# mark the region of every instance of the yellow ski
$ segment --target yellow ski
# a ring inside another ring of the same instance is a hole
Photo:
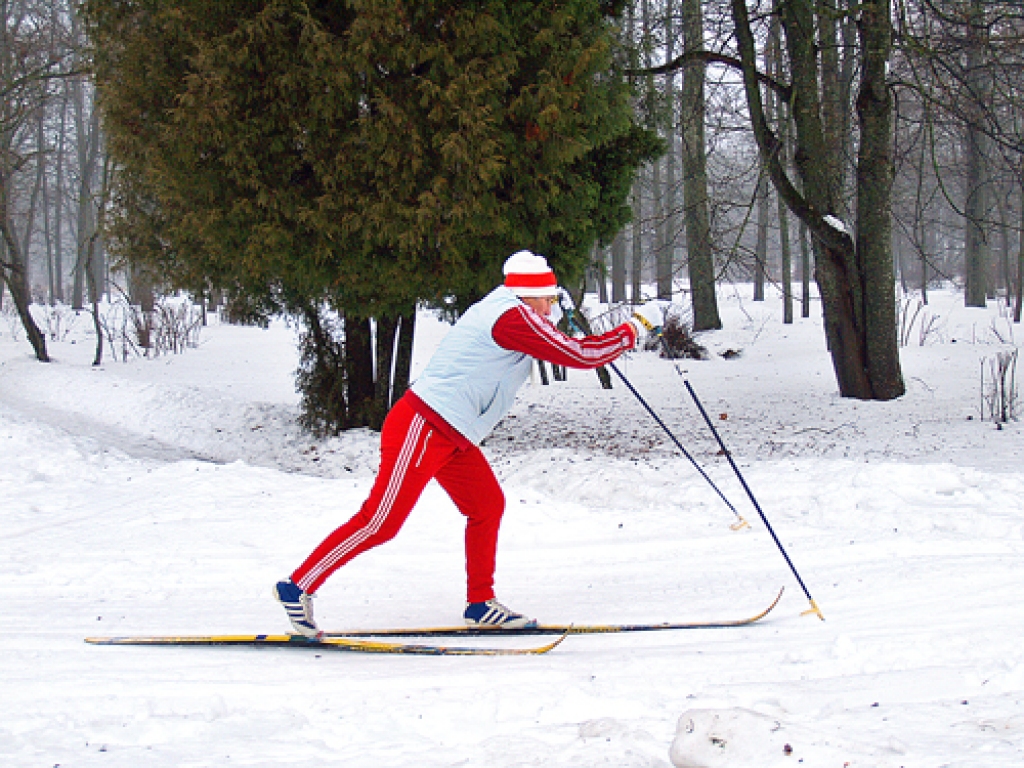
[[[323,637],[332,638],[392,637],[419,637],[527,635],[603,634],[673,630],[725,628],[746,626],[758,622],[774,609],[781,599],[784,587],[767,608],[756,614],[742,619],[709,621],[621,624],[568,625],[560,624],[541,624],[517,629],[496,627],[439,626],[435,627],[407,628],[361,629],[325,632]]]
[[[173,646],[236,646],[313,649],[367,653],[432,655],[494,656],[505,655],[534,655],[546,653],[559,645],[569,633],[563,633],[555,641],[543,645],[525,648],[475,647],[459,647],[430,644],[413,644],[327,636],[315,639],[297,635],[258,635],[250,634],[230,635],[184,636],[88,637],[85,642],[96,645]]]

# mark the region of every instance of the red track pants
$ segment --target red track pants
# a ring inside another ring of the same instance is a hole
[[[327,537],[292,575],[293,582],[312,595],[333,572],[358,555],[393,538],[403,525],[427,483],[435,478],[467,519],[465,538],[468,602],[479,602],[494,598],[493,584],[497,538],[505,503],[503,493],[489,464],[477,446],[462,451],[450,440],[435,429],[404,400],[399,400],[387,416],[381,433],[381,465],[371,493],[357,514]]]

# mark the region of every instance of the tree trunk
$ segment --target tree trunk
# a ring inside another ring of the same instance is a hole
[[[862,84],[857,106],[861,124],[861,146],[858,158],[858,238],[854,240],[841,220],[835,217],[836,204],[832,197],[836,186],[825,160],[829,150],[822,124],[813,3],[808,0],[789,0],[779,5],[786,39],[791,76],[793,122],[796,128],[796,166],[801,180],[800,191],[789,178],[779,156],[780,144],[767,123],[757,75],[755,43],[744,0],[731,0],[749,112],[760,153],[775,186],[790,210],[809,227],[816,251],[816,276],[821,296],[826,339],[841,396],[885,400],[901,396],[905,390],[899,366],[895,318],[895,298],[889,217],[891,188],[891,104],[885,80],[891,34],[889,3],[884,0],[862,10]]]
[[[662,183],[662,170],[663,158],[654,161],[652,168],[652,189],[654,212],[654,236],[655,282],[657,299],[672,300],[672,274],[670,253],[667,244],[665,234],[666,230],[664,196],[665,189]]]
[[[154,325],[155,301],[153,282],[146,269],[138,264],[130,263],[128,271],[128,295],[130,304],[139,307],[142,317],[142,325],[139,329],[138,338],[140,347],[147,351],[153,348],[152,332]],[[95,269],[89,268],[90,280],[95,281]]]
[[[46,262],[47,276],[47,303],[52,306],[56,303],[56,290],[54,256],[53,229],[51,217],[51,185],[48,175],[44,174],[41,191],[42,199],[43,231],[44,250]],[[59,200],[59,193],[57,199]]]
[[[675,258],[677,229],[676,162],[675,151],[677,147],[671,131],[667,138],[669,149],[664,158],[666,177],[662,193],[663,221],[662,252],[660,258],[663,281],[659,283],[659,297],[671,301],[674,293],[674,281],[677,263]]]
[[[5,283],[8,289],[20,320],[37,359],[42,362],[49,362],[45,337],[31,315],[32,296],[29,279],[27,254],[21,252],[12,217],[13,174],[17,171],[10,143],[13,139],[11,131],[6,129],[1,132],[3,144],[0,148],[0,238],[2,242],[0,249],[0,294]],[[11,51],[4,51],[5,56]]]
[[[367,427],[378,428],[384,419],[375,397],[375,385],[373,371],[373,340],[370,318],[345,317],[345,372],[348,404],[345,428]]]
[[[29,341],[33,348],[36,358],[41,362],[49,362],[45,337],[32,317],[30,309],[32,301],[22,257],[18,250],[17,240],[12,236],[7,209],[7,190],[3,188],[0,192],[0,233],[6,246],[6,259],[0,259],[0,275],[10,294]]]
[[[753,270],[753,301],[765,301],[765,283],[767,267],[767,236],[769,213],[769,187],[767,174],[763,171],[759,176],[755,199],[757,215],[756,220],[756,240]]]
[[[780,197],[778,201],[778,210],[781,256],[781,273],[780,278],[782,283],[783,301],[783,324],[790,324],[794,323],[792,284],[792,256],[789,229],[788,212]]]
[[[921,141],[916,187],[913,231],[914,235],[915,245],[919,253],[920,278],[919,285],[923,305],[928,305],[929,256],[931,252],[930,241],[934,236],[934,227],[929,227],[926,222],[927,206],[924,200],[923,189],[925,175],[926,159],[928,147],[927,142]]]
[[[901,233],[897,233],[894,238],[894,249],[895,269],[901,293],[905,295],[909,293],[908,276],[910,272],[908,263],[907,246],[906,238]]]
[[[986,140],[980,129],[968,127],[965,150],[967,197],[965,208],[965,306],[985,308],[988,289],[986,280],[990,255],[985,218],[988,205],[983,154]]]
[[[616,235],[611,247],[612,264],[611,271],[612,292],[611,297],[612,302],[616,304],[626,303],[626,244],[624,230]]]
[[[87,247],[86,271],[96,344],[93,365],[98,366],[102,364],[104,348],[104,339],[99,307],[101,295],[101,284],[98,280],[94,262],[98,245],[98,231],[94,231],[90,237]]]
[[[674,284],[679,264],[677,256],[679,229],[678,190],[677,181],[679,164],[676,125],[676,113],[678,98],[675,69],[664,74],[662,96],[668,116],[666,138],[667,150],[664,156],[665,170],[665,181],[662,192],[663,222],[663,271],[666,276],[664,290],[659,287],[659,297],[671,301],[674,293]],[[665,0],[663,9],[665,50],[666,61],[672,61],[675,57],[677,38],[677,13],[675,0]]]
[[[591,253],[591,263],[587,270],[588,275],[590,279],[592,292],[597,293],[599,302],[603,304],[608,304],[608,298],[606,256],[606,250],[595,244]]]
[[[103,336],[100,318],[99,304],[106,286],[106,274],[104,269],[99,268],[98,262],[105,262],[105,254],[100,253],[102,249],[102,234],[110,188],[110,178],[112,159],[108,154],[104,159],[101,171],[100,186],[98,198],[90,202],[91,232],[88,243],[86,269],[88,276],[90,296],[96,341],[96,351],[93,365],[101,365],[103,354]],[[149,291],[149,298],[147,324],[151,326],[154,308],[152,290]]]
[[[67,102],[66,96],[61,102],[60,107],[61,111],[60,132],[55,163],[54,222],[54,260],[53,269],[54,273],[53,296],[54,301],[65,302],[64,277],[63,241],[64,180]]]
[[[969,307],[985,307],[989,287],[987,278],[990,256],[988,215],[989,203],[988,138],[985,133],[982,111],[985,107],[988,79],[984,64],[984,51],[986,32],[984,25],[985,16],[982,0],[971,0],[970,8],[971,18],[967,25],[967,76],[972,94],[976,95],[967,124],[964,150],[966,167],[965,242],[965,305]]]
[[[345,346],[335,328],[335,323],[329,315],[322,315],[320,306],[310,301],[297,308],[305,326],[300,343],[300,363],[296,375],[296,386],[302,397],[299,421],[301,426],[318,436],[335,435],[346,426],[348,410],[347,395],[345,389]]]
[[[779,230],[780,254],[780,280],[782,285],[783,303],[783,324],[793,324],[792,261],[788,213],[785,204],[780,195],[776,195]],[[785,165],[789,167],[788,115],[783,100],[772,95],[770,101]],[[769,41],[770,65],[769,70],[781,83],[784,78],[781,53],[781,26],[773,19]]]
[[[642,197],[642,184],[644,172],[644,167],[637,169],[633,182],[631,193],[631,223],[630,227],[631,243],[629,266],[630,294],[630,301],[634,304],[640,303],[641,299],[642,269],[643,256],[642,243],[642,216],[643,212]],[[637,38],[635,26],[636,15],[635,4],[627,4],[628,39],[633,40]],[[640,34],[647,33],[645,28]],[[647,65],[651,63],[648,56]]]
[[[631,229],[632,233],[631,254],[631,286],[630,299],[633,304],[640,304],[642,300],[643,252],[643,241],[642,220],[643,212],[641,186],[642,186],[642,169],[637,175],[632,194],[632,224]]]
[[[765,284],[768,265],[769,185],[769,170],[762,164],[755,193],[756,215],[756,235],[753,272],[753,301],[762,303],[765,299]],[[774,75],[777,70],[781,70],[781,34],[778,16],[772,16],[764,49],[764,71]],[[778,137],[778,147],[779,159],[785,168],[786,148],[784,132],[777,122],[777,97],[773,91],[767,90],[764,97],[766,117],[775,120],[775,130]],[[785,205],[779,200],[779,207]]]
[[[843,154],[844,143],[843,138],[850,121],[843,118],[849,114],[848,101],[840,83],[840,60],[836,21],[839,17],[836,0],[817,0],[816,22],[820,53],[821,114],[824,141],[830,152],[822,159],[827,165],[827,176],[832,186],[828,193],[841,220],[848,220],[844,197],[844,159],[849,156]],[[782,70],[781,57],[777,69]]]
[[[717,304],[714,259],[711,240],[706,159],[705,125],[706,113],[705,82],[706,67],[697,54],[704,50],[704,26],[700,0],[682,0],[682,30],[685,54],[695,54],[695,58],[684,70],[682,80],[681,107],[681,153],[683,181],[684,224],[693,316],[693,331],[722,329],[722,324]]]
[[[1024,309],[1024,183],[1022,183],[1020,190],[1021,194],[1020,199],[1021,215],[1020,238],[1018,252],[1016,276],[1016,299],[1014,311],[1014,322],[1020,323],[1022,318],[1022,309]]]
[[[812,268],[811,259],[811,249],[809,245],[808,229],[804,221],[799,220],[799,237],[801,257],[801,318],[809,318],[811,301],[810,288]]]
[[[592,334],[592,329],[585,315],[582,312],[576,311],[572,313],[572,321],[576,328],[588,335]],[[603,389],[612,389],[612,383],[610,375],[605,366],[594,369]],[[571,297],[573,302],[573,306],[580,307],[584,296],[582,286],[575,291],[569,291]],[[570,331],[575,329],[570,325]]]
[[[895,282],[893,270],[891,226],[893,149],[892,98],[886,78],[891,48],[891,8],[889,0],[877,0],[862,9],[861,30],[862,63],[860,88],[857,99],[860,141],[857,163],[857,258],[863,283],[864,321],[863,333],[866,340],[866,357],[867,373],[873,399],[890,400],[905,393],[898,352]]]
[[[1012,304],[1014,287],[1011,275],[1011,253],[1009,213],[1007,205],[1011,194],[1009,190],[1001,188],[997,196],[997,207],[999,219],[1000,246],[998,264],[998,272],[992,284],[997,284],[1002,288],[1008,308]]]
[[[409,384],[412,346],[415,318],[415,307],[404,314],[376,318],[376,347],[374,393],[375,402],[373,423],[368,425],[375,429],[380,429],[387,414],[391,408],[404,394]]]
[[[415,324],[415,307],[400,315],[378,317],[373,324],[370,319],[345,317],[344,371],[343,375],[345,384],[344,423],[330,426],[345,429],[365,426],[379,431],[392,405],[402,397],[409,387]],[[328,349],[327,332],[310,311],[310,328],[319,349]],[[329,387],[333,391],[338,391],[337,385]],[[330,370],[330,366],[324,365],[323,370]]]
[[[37,152],[35,158],[36,172],[28,202],[27,210],[22,213],[25,217],[23,239],[19,250],[25,259],[26,280],[31,291],[30,266],[31,243],[35,230],[35,220],[40,197],[43,189],[46,167],[45,161],[46,155],[46,147],[44,123],[45,110],[40,109],[36,127],[38,132],[36,148]]]
[[[73,305],[77,309],[83,308],[85,284],[89,280],[95,281],[101,293],[104,287],[103,268],[100,253],[88,253],[96,223],[94,198],[96,177],[100,158],[100,135],[99,112],[98,106],[92,103],[90,112],[81,82],[76,80],[71,83],[73,102],[79,172],[77,211],[77,254],[75,271]],[[84,273],[88,263],[97,272],[90,277]]]
[[[376,317],[375,328],[375,376],[374,389],[378,412],[386,415],[393,403],[392,396],[393,366],[395,359],[395,350],[396,338],[401,320],[398,316]],[[378,430],[384,421],[382,416],[380,423],[372,426]]]
[[[406,392],[410,384],[412,359],[416,320],[416,309],[415,305],[401,315],[400,321],[394,371],[394,381],[392,387],[392,403],[397,402]]]
[[[839,13],[837,17],[840,25],[839,35],[841,51],[838,87],[840,110],[835,149],[836,157],[844,159],[853,157],[856,140],[853,134],[853,112],[852,108],[855,79],[859,72],[857,42],[859,34],[857,20],[861,0],[841,0]],[[853,191],[849,189],[850,181],[850,169],[845,162],[839,162],[837,172],[839,177],[838,186],[840,197],[838,202],[841,219],[845,221],[852,218],[848,203]]]
[[[550,384],[545,361],[537,359],[535,361],[540,377],[542,386],[549,386]]]
[[[930,279],[931,259],[937,252],[937,235],[934,226],[921,225],[924,230],[922,240],[924,246],[921,255],[921,282],[920,287],[923,304],[927,305],[929,300],[928,293]]]

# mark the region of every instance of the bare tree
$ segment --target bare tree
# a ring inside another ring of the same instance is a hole
[[[611,299],[613,303],[626,303],[626,245],[625,230],[619,232],[613,241],[611,248],[611,267],[612,289]]]
[[[999,242],[1005,246],[1020,229],[1008,206],[1022,206],[1020,193],[1024,156],[1024,9],[1016,0],[899,0],[895,83],[900,91],[902,135],[927,144],[920,154],[929,160],[918,164],[920,197],[931,205],[920,230],[934,241],[923,245],[923,237],[913,238],[922,258],[922,269],[940,276],[962,275],[967,306],[981,306],[1000,289],[1009,297],[1015,294],[1015,266],[1008,257],[995,258]],[[959,258],[952,264],[943,264],[942,247],[953,250]]]
[[[1019,189],[1021,202],[1020,209],[1021,217],[1019,231],[1018,257],[1016,271],[1014,318],[1015,323],[1020,323],[1022,318],[1022,306],[1024,306],[1024,180],[1021,181],[1022,186]]]
[[[755,212],[756,242],[754,256],[753,283],[753,301],[762,303],[765,299],[765,285],[767,273],[768,247],[768,232],[771,219],[769,206],[770,198],[770,186],[767,176],[767,172],[763,172],[760,176],[755,195]]]
[[[714,258],[712,249],[708,194],[707,153],[705,133],[706,113],[706,98],[705,93],[706,65],[702,57],[704,49],[704,24],[700,0],[682,0],[682,31],[684,55],[690,63],[683,70],[681,102],[681,140],[683,179],[684,224],[693,314],[693,330],[698,331],[720,329],[722,325],[718,309],[716,292]]]
[[[74,88],[80,94],[82,103],[91,104],[92,85],[88,77],[84,35],[76,26],[77,3],[72,0],[0,0],[4,26],[0,42],[0,89],[4,95],[0,110],[0,286],[7,286],[38,360],[48,360],[45,337],[32,317],[32,301],[54,302],[63,300],[66,260],[63,246],[76,234],[67,214],[69,205],[77,207],[78,194],[69,191],[70,181],[79,179],[79,164],[68,161],[67,145],[78,143],[77,126],[67,120],[69,95]],[[97,255],[102,252],[101,243],[95,243]]]
[[[985,9],[980,0],[972,0],[969,8],[970,14],[966,25],[967,35],[967,86],[974,97],[967,102],[968,116],[964,146],[966,172],[965,205],[966,226],[965,249],[965,305],[975,307],[985,307],[988,287],[986,274],[991,257],[988,228],[985,223],[989,217],[992,198],[988,162],[988,139],[982,127],[982,107],[990,92],[988,71],[984,64],[987,30],[985,19]]]
[[[779,137],[770,129],[764,109],[754,32],[745,0],[732,0],[732,9],[750,116],[758,146],[774,185],[790,210],[809,228],[816,249],[817,282],[822,299],[826,338],[842,396],[886,400],[901,396],[905,390],[899,363],[896,332],[894,272],[890,239],[892,104],[885,73],[891,50],[890,5],[884,1],[860,8],[860,85],[856,106],[859,124],[859,155],[857,161],[857,217],[854,232],[839,216],[838,190],[841,185],[829,158],[832,149],[820,92],[821,65],[816,35],[818,7],[810,0],[786,0],[775,5],[785,31],[787,64],[792,79],[787,92],[793,115],[799,185],[791,179],[781,160]]]
[[[49,360],[45,338],[32,316],[30,308],[32,301],[29,254],[35,209],[42,178],[40,170],[31,175],[29,199],[25,210],[19,210],[20,191],[19,183],[26,170],[32,170],[32,159],[41,165],[45,147],[40,113],[50,95],[50,82],[65,75],[65,58],[53,47],[47,24],[52,20],[48,7],[41,3],[0,0],[0,15],[4,24],[0,36],[0,89],[4,95],[0,107],[0,239],[0,280],[8,289],[37,359],[45,362]]]

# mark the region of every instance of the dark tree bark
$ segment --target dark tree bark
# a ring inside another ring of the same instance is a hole
[[[759,176],[755,197],[756,213],[756,239],[753,269],[753,301],[762,303],[765,299],[765,285],[767,268],[768,248],[769,200],[769,183],[763,171]]]
[[[376,351],[376,373],[374,385],[374,394],[377,405],[377,411],[386,413],[393,403],[392,396],[392,370],[395,359],[395,342],[401,320],[396,316],[376,317],[375,341]],[[379,425],[373,425],[378,429],[383,423],[382,417]]]
[[[49,362],[45,337],[32,317],[30,310],[32,300],[24,256],[20,253],[18,241],[13,235],[9,216],[8,199],[9,181],[0,177],[0,231],[5,249],[0,249],[0,290],[5,283],[37,359],[42,362]]]
[[[408,389],[410,382],[414,335],[416,322],[416,308],[413,306],[401,316],[398,334],[394,372],[394,380],[392,388],[392,404],[402,397]]]
[[[990,88],[985,59],[986,36],[985,13],[982,0],[971,0],[969,7],[970,16],[966,26],[967,48],[967,78],[970,90],[975,96],[968,106],[968,117],[964,148],[966,169],[965,234],[965,306],[985,308],[989,287],[988,272],[991,253],[988,222],[991,194],[988,161],[989,139],[983,124],[987,98]]]
[[[780,279],[783,296],[783,324],[793,324],[792,263],[792,256],[789,227],[788,211],[781,196],[776,195],[779,230],[780,256]],[[783,153],[783,163],[788,166],[789,158],[788,127],[788,114],[784,102],[774,94],[770,94],[770,102]],[[778,23],[772,23],[769,42],[769,70],[777,80],[782,81],[784,76],[781,59],[781,30]]]
[[[586,317],[580,312],[574,312],[572,316],[573,322],[577,328],[587,335],[592,334],[592,329]],[[610,375],[606,367],[602,366],[594,369],[603,389],[613,389]],[[582,284],[576,291],[569,291],[574,305],[572,306],[581,307],[584,294]]]
[[[858,216],[856,240],[837,216],[836,183],[827,160],[830,147],[826,137],[819,94],[819,70],[815,32],[815,6],[808,0],[788,0],[778,6],[785,34],[792,81],[791,107],[796,133],[795,162],[801,183],[800,191],[790,179],[781,161],[779,140],[767,124],[759,86],[754,38],[744,0],[731,0],[742,65],[747,102],[757,143],[774,185],[790,210],[809,227],[816,253],[816,278],[822,300],[826,338],[841,396],[863,399],[889,400],[901,396],[905,390],[899,364],[895,317],[895,284],[893,273],[889,218],[891,191],[891,102],[884,75],[891,43],[890,3],[884,0],[863,8],[861,16],[861,86],[857,109],[861,127],[861,144],[858,159]]]
[[[806,224],[801,220],[799,224],[799,236],[801,267],[801,318],[810,318],[810,305],[811,301],[810,288],[812,268],[808,231]]]
[[[682,0],[682,27],[685,55],[694,55],[695,59],[683,70],[681,102],[681,123],[684,223],[693,315],[693,331],[722,329],[722,323],[717,304],[714,261],[710,232],[705,132],[706,108],[705,87],[706,65],[698,54],[703,52],[704,27],[700,0]]]
[[[1020,237],[1018,251],[1015,288],[1016,296],[1014,311],[1014,321],[1020,324],[1022,317],[1022,309],[1024,309],[1024,185],[1021,188],[1021,216]]]
[[[345,428],[365,427],[378,428],[383,421],[380,404],[376,401],[376,391],[373,368],[373,341],[370,318],[345,317],[345,378],[347,385],[347,393],[348,405]]]
[[[631,230],[632,234],[631,257],[630,301],[634,304],[642,303],[643,246],[643,233],[642,218],[643,212],[641,188],[642,170],[637,175],[632,194],[632,219]]]
[[[620,304],[626,302],[626,244],[624,230],[618,233],[611,246],[611,278],[612,288],[611,299],[613,303]]]
[[[860,141],[857,165],[857,185],[858,195],[856,256],[862,288],[864,312],[863,333],[866,343],[867,376],[872,398],[886,400],[901,396],[905,390],[898,353],[895,283],[893,268],[891,226],[893,149],[892,100],[886,77],[891,45],[890,3],[886,1],[865,6],[862,12],[860,31],[862,55],[861,82],[856,104],[860,130]]]

